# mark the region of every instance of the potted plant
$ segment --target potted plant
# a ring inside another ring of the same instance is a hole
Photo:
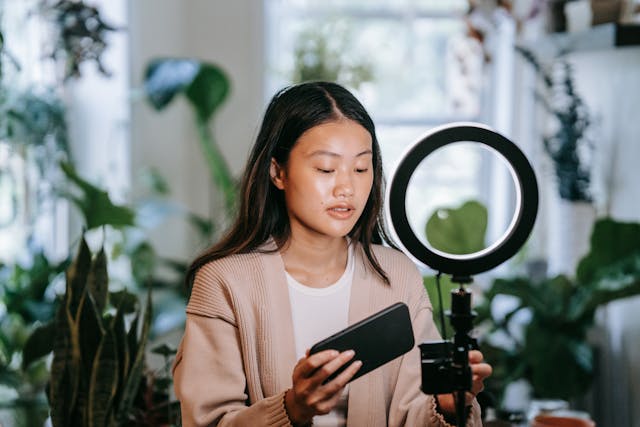
[[[522,277],[496,279],[484,295],[484,302],[477,308],[479,321],[486,329],[481,345],[485,357],[494,367],[494,373],[487,383],[487,387],[500,397],[507,384],[519,379],[525,379],[531,385],[534,398],[575,400],[588,391],[594,376],[594,349],[588,340],[587,333],[593,324],[597,309],[613,301],[640,294],[640,224],[618,222],[608,218],[598,220],[593,227],[590,252],[580,261],[574,278],[562,275],[535,281]],[[498,315],[494,309],[499,297],[509,297],[511,307],[506,314]]]
[[[534,93],[536,99],[546,112],[551,126],[550,131],[542,136],[543,146],[554,171],[554,189],[547,201],[549,222],[547,235],[548,253],[548,268],[551,274],[568,274],[574,271],[579,260],[588,250],[588,234],[596,218],[591,185],[594,144],[593,137],[593,120],[591,112],[577,90],[575,80],[575,70],[566,57],[561,56],[549,64],[544,64],[529,50],[518,47],[516,49],[524,60],[533,67],[543,89]]]

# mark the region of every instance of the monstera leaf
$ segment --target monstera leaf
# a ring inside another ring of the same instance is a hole
[[[477,252],[485,248],[485,236],[488,216],[486,208],[480,203],[476,201],[468,201],[456,209],[450,208],[439,208],[429,219],[425,228],[427,240],[433,248],[451,254],[468,254]]]
[[[166,108],[177,95],[183,94],[193,109],[200,143],[214,183],[223,194],[227,213],[230,213],[235,202],[235,183],[229,169],[228,165],[214,139],[209,128],[209,121],[225,100],[230,90],[229,80],[223,71],[215,65],[193,59],[165,58],[160,58],[151,61],[145,70],[144,81],[144,88],[148,101],[153,108],[160,111]]]
[[[184,94],[201,119],[207,122],[226,98],[230,88],[229,81],[224,72],[215,65],[192,59],[160,58],[150,62],[145,71],[144,88],[150,103],[157,110],[161,110],[171,103],[172,99],[180,93]]]
[[[135,215],[133,211],[127,207],[115,205],[111,200],[107,192],[93,185],[80,177],[69,163],[61,163],[61,168],[69,180],[75,184],[77,192],[68,192],[65,196],[74,202],[85,218],[86,227],[90,230],[105,225],[110,225],[114,227],[133,226],[135,222]]]

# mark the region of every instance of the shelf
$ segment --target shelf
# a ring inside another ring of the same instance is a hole
[[[609,23],[594,26],[587,30],[578,32],[574,32],[552,33],[539,38],[534,41],[523,43],[522,47],[535,52],[542,57],[553,57],[563,53],[586,51],[607,50],[625,46],[640,46],[640,24],[623,24]]]

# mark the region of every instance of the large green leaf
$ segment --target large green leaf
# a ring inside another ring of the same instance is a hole
[[[56,330],[55,321],[50,322],[39,326],[32,332],[24,346],[22,353],[22,369],[25,370],[30,364],[53,351]]]
[[[103,247],[101,249],[93,260],[88,277],[87,286],[90,293],[96,305],[96,310],[101,316],[107,306],[108,286],[107,258]]]
[[[107,192],[97,187],[80,177],[69,163],[62,162],[61,167],[67,177],[77,186],[80,191],[80,195],[76,195],[69,193],[64,195],[73,201],[82,213],[85,219],[87,229],[90,230],[105,225],[110,225],[114,227],[131,226],[135,225],[135,214],[129,207],[115,205],[111,200]]]
[[[127,377],[129,373],[131,354],[129,349],[128,340],[124,317],[126,313],[120,306],[117,310],[113,325],[113,330],[116,342],[118,363],[118,373],[120,381],[116,390],[114,399],[115,403],[120,401],[120,395],[122,391],[121,383]],[[135,323],[137,327],[137,322],[135,322]]]
[[[184,94],[199,117],[207,122],[219,106],[224,102],[230,89],[229,80],[223,71],[218,67],[212,64],[192,59],[160,58],[151,61],[145,70],[144,87],[149,101],[156,110],[163,110],[178,93]]]
[[[591,242],[590,251],[580,262],[577,269],[577,278],[582,284],[586,284],[595,279],[599,270],[636,252],[640,252],[640,223],[630,223],[618,222],[610,218],[604,218],[598,220],[594,225],[593,231],[591,237]]]
[[[225,100],[229,92],[229,80],[221,69],[211,64],[202,63],[198,72],[193,81],[186,89],[185,94],[196,110],[198,115],[203,121],[208,122],[217,109]]]
[[[54,339],[53,356],[51,367],[51,377],[48,389],[47,397],[51,408],[51,419],[54,427],[61,427],[71,425],[71,417],[75,407],[78,383],[77,369],[74,369],[71,342],[71,328],[72,320],[67,307],[64,305],[59,305],[55,320],[56,330]]]
[[[138,309],[139,303],[136,295],[130,292],[125,289],[118,291],[110,293],[110,300],[112,305],[125,314],[129,314],[136,313]]]
[[[157,110],[162,110],[174,99],[177,94],[183,93],[193,109],[195,114],[195,123],[198,131],[199,141],[213,181],[217,188],[223,193],[226,211],[230,213],[234,206],[236,189],[236,185],[227,163],[209,129],[209,122],[216,111],[222,104],[230,91],[229,79],[220,68],[212,64],[192,59],[166,58],[159,58],[150,62],[145,71],[144,87],[149,103]]]
[[[117,339],[113,323],[106,332],[101,340],[94,359],[91,374],[89,390],[88,413],[88,427],[106,427],[112,425],[113,416],[112,409],[113,403],[118,387],[120,370],[118,356]]]
[[[47,322],[55,316],[56,302],[49,299],[45,294],[50,284],[57,276],[68,268],[69,259],[58,263],[52,263],[46,256],[42,250],[37,250],[32,253],[31,259],[24,265],[16,264],[0,268],[0,280],[5,279],[4,283],[0,282],[0,289],[4,291],[3,299],[7,312],[20,314],[27,324],[37,321]]]
[[[76,323],[82,362],[83,366],[83,378],[88,379],[91,371],[96,353],[105,333],[105,329],[102,323],[102,315],[98,310],[91,294],[87,290],[84,294],[80,305],[79,314]]]
[[[569,311],[568,316],[573,319],[585,319],[585,321],[590,323],[594,316],[595,310],[600,306],[616,300],[633,296],[640,294],[640,250],[598,269],[594,275],[595,277],[590,283],[581,285],[576,294]]]
[[[80,302],[85,289],[87,280],[91,267],[91,252],[83,236],[82,235],[77,255],[68,269],[66,273],[66,282],[65,304],[72,318],[76,319]]]
[[[149,102],[158,112],[168,106],[175,96],[185,91],[187,86],[192,83],[199,70],[199,61],[190,59],[164,58],[160,58],[151,61],[146,68],[144,75],[144,89]]]
[[[531,371],[531,383],[536,397],[564,399],[568,400],[576,396],[582,395],[588,389],[593,377],[593,357],[591,348],[583,339],[566,335],[558,332],[552,333],[545,327],[532,323],[526,331],[526,347],[522,354],[528,361]]]
[[[143,373],[145,352],[146,344],[148,340],[152,317],[152,310],[151,289],[149,289],[142,328],[138,342],[137,351],[133,355],[130,369],[124,385],[120,394],[120,401],[117,409],[116,420],[121,423],[128,415],[138,391]]]
[[[485,238],[488,217],[487,210],[482,204],[476,201],[468,201],[456,209],[450,208],[440,208],[428,219],[425,229],[427,240],[435,249],[451,254],[468,254],[477,252],[485,248]]]

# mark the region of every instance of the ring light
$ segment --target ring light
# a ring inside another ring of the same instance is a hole
[[[534,225],[538,206],[538,186],[532,167],[523,153],[513,142],[485,125],[474,123],[453,123],[433,129],[420,139],[405,152],[391,177],[387,195],[388,211],[395,234],[403,247],[415,258],[436,271],[461,277],[474,275],[494,268],[514,255],[526,241]],[[493,244],[478,252],[461,255],[448,254],[423,244],[415,234],[409,223],[406,210],[406,191],[412,175],[423,159],[438,149],[452,143],[469,141],[479,143],[496,152],[504,158],[516,185],[516,210],[507,231]]]

